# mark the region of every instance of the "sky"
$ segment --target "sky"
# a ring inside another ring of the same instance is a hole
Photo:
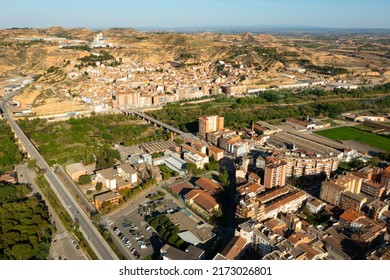
[[[271,26],[326,27],[349,28],[390,28],[390,0],[251,0],[14,0],[10,1],[0,0],[0,28],[21,27],[37,27],[42,28],[54,26],[73,27],[102,28],[120,27],[139,28],[145,27],[168,28],[198,27],[209,26]]]

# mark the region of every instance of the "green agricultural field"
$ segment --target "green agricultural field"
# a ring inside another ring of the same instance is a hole
[[[351,127],[342,127],[314,132],[325,137],[335,140],[354,140],[377,148],[385,151],[390,152],[390,139],[380,136],[374,134],[369,132],[363,131],[359,129]]]

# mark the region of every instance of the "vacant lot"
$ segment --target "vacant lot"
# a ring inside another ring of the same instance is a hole
[[[315,132],[318,134],[334,140],[353,140],[375,147],[384,151],[390,152],[390,139],[380,136],[374,134],[369,132],[363,131],[359,129],[351,127],[342,127],[338,128]]]
[[[94,157],[102,153],[102,146],[112,146],[116,144],[123,144],[127,146],[163,139],[167,139],[168,135],[163,130],[152,126],[144,122],[133,116],[117,115],[94,115],[88,118],[72,118],[66,121],[62,122],[51,123],[41,119],[37,119],[29,121],[23,120],[18,122],[22,129],[38,148],[41,153],[50,164],[65,164],[82,161],[87,164],[94,162]]]

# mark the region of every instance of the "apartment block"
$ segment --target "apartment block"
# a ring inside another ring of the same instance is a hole
[[[214,146],[210,146],[208,149],[208,153],[209,157],[213,157],[214,159],[218,161],[222,159],[224,157],[224,153],[223,150],[220,149]]]
[[[384,186],[386,188],[386,192],[389,192],[390,190],[390,167],[387,167],[386,169],[381,172],[380,177],[380,184]]]
[[[222,137],[227,136],[225,137],[232,136],[236,135],[236,131],[234,131],[229,129],[225,129],[223,130],[214,132],[207,134],[207,141],[211,142],[213,145],[218,146],[219,146],[219,139]]]
[[[380,198],[384,192],[385,191],[385,187],[382,185],[381,184],[368,181],[364,181],[361,188],[361,192],[372,197],[376,198]]]
[[[264,181],[264,185],[266,189],[274,188],[275,187],[280,186],[284,186],[286,182],[286,171],[287,163],[283,161],[275,161],[271,163],[270,163],[265,166]]]
[[[340,201],[339,206],[343,209],[345,210],[354,209],[358,211],[362,208],[363,204],[367,201],[367,197],[361,194],[356,194],[349,191],[346,191],[342,193],[340,197]]]
[[[211,132],[219,131],[224,129],[224,117],[214,115],[212,116],[203,116],[198,119],[199,129],[199,135],[203,138],[205,139],[208,133],[213,133]]]
[[[360,193],[363,181],[363,179],[351,173],[348,173],[348,174],[341,177],[335,180],[337,184],[343,187],[347,190],[351,192],[356,194]]]
[[[160,95],[154,95],[152,98],[153,105],[164,105],[168,103],[172,103],[176,101],[178,101],[177,96],[170,94],[162,94]]]
[[[116,94],[116,98],[117,106],[120,107],[128,107],[132,106],[137,107],[140,105],[140,93],[138,92],[121,92]]]
[[[334,205],[339,205],[340,201],[341,194],[346,191],[349,191],[355,194],[359,194],[360,192],[363,180],[362,178],[352,174],[353,173],[348,174],[334,180],[326,181],[322,183],[321,192],[320,198]]]
[[[263,211],[259,208],[260,204],[258,198],[258,194],[264,191],[264,187],[256,183],[248,183],[236,189],[237,196],[239,203],[237,207],[236,214],[240,217],[245,218],[252,218],[256,216],[256,212],[258,214],[259,211]]]
[[[269,219],[272,218],[276,218],[279,213],[293,212],[297,211],[308,198],[308,194],[302,191],[297,191],[299,192],[293,192],[288,195],[280,200],[278,200],[270,204],[265,207],[264,212],[263,220]]]
[[[287,163],[286,170],[286,175],[289,177],[297,177],[308,176],[312,175],[325,174],[329,178],[333,172],[334,172],[338,169],[339,159],[334,156],[328,156],[306,152],[299,151],[295,152],[284,150],[270,156],[267,160],[268,162],[274,160],[282,160]]]

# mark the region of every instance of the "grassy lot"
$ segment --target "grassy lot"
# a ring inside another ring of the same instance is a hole
[[[51,164],[57,163],[62,165],[63,164],[82,161],[86,163],[90,163],[94,161],[92,156],[100,154],[101,147],[105,145],[113,146],[111,145],[123,143],[126,146],[169,138],[167,133],[162,130],[140,121],[137,117],[121,115],[94,115],[87,118],[74,118],[64,121],[52,123],[39,119],[29,121],[25,120],[18,121],[21,128],[32,140],[46,160]]]
[[[318,134],[334,140],[353,140],[375,147],[385,151],[390,152],[390,139],[380,136],[374,134],[369,132],[363,131],[357,128],[349,127],[342,127],[338,128],[314,132]]]

